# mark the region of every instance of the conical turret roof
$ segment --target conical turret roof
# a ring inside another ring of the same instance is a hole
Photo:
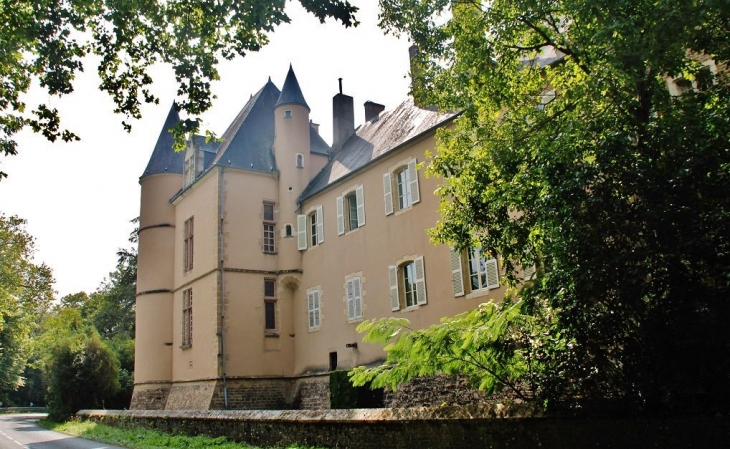
[[[171,173],[182,174],[183,170],[184,152],[176,152],[173,147],[174,141],[172,134],[170,131],[180,120],[179,115],[175,108],[173,103],[166,119],[146,168],[140,179],[150,175],[164,173]]]
[[[275,107],[286,104],[298,104],[306,107],[308,111],[311,111],[305,100],[295,74],[290,63],[290,67],[279,97]]]

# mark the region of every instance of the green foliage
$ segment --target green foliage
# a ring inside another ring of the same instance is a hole
[[[526,338],[525,331],[530,328],[535,319],[522,313],[520,302],[513,302],[508,299],[500,304],[491,303],[482,304],[473,310],[456,316],[442,319],[441,323],[425,329],[415,330],[408,327],[409,322],[404,319],[390,318],[366,321],[358,325],[358,332],[364,332],[364,342],[383,344],[388,357],[383,364],[372,368],[358,367],[349,372],[354,385],[364,385],[369,381],[373,387],[386,387],[395,391],[398,385],[414,377],[431,376],[439,373],[463,375],[475,386],[490,393],[506,389],[518,397],[525,398],[528,394],[521,389],[517,382],[534,369],[528,354],[524,352],[518,343]]]
[[[37,327],[38,317],[42,316],[52,298],[52,286],[53,280],[50,268],[43,264],[38,265],[33,263],[34,241],[25,229],[26,221],[16,216],[7,216],[0,214],[0,401],[7,402],[7,395],[23,385],[24,379],[22,375],[30,354],[30,340]]]
[[[388,31],[408,33],[420,50],[414,65],[414,94],[423,103],[461,112],[454,129],[439,130],[437,152],[430,161],[429,172],[443,178],[441,220],[432,232],[433,239],[462,248],[479,243],[487,253],[502,255],[506,284],[520,285],[520,266],[538,264],[538,277],[516,295],[522,318],[512,322],[517,332],[498,338],[486,331],[471,340],[437,335],[440,328],[399,338],[411,342],[411,350],[397,342],[390,348],[409,360],[431,353],[432,344],[457,353],[464,347],[488,351],[483,365],[499,376],[481,385],[488,389],[502,378],[518,378],[517,388],[539,401],[619,400],[632,410],[727,410],[730,375],[730,204],[730,85],[723,62],[730,60],[729,3],[707,0],[645,1],[499,0],[483,3],[467,3],[444,0],[381,0],[382,24]],[[397,365],[381,367],[392,383],[435,370],[399,357]],[[697,83],[680,97],[669,95],[667,78],[680,76]],[[435,358],[439,370],[468,371],[470,364],[444,365],[442,358]],[[444,329],[464,323],[475,317],[469,313],[441,325]],[[718,62],[718,73],[709,72],[700,61],[709,57]],[[382,333],[397,330],[388,323]]]
[[[220,61],[258,50],[268,42],[267,34],[279,25],[291,21],[284,11],[285,0],[217,1],[193,0],[141,1],[137,0],[0,0],[0,81],[0,154],[13,155],[18,152],[13,136],[27,126],[54,142],[58,137],[65,141],[79,140],[73,132],[62,129],[57,109],[42,104],[27,112],[22,96],[35,80],[51,95],[71,94],[76,74],[84,69],[83,57],[88,54],[98,55],[100,60],[97,70],[101,80],[100,89],[109,93],[115,104],[114,112],[126,115],[123,127],[131,129],[128,118],[140,119],[142,103],[158,103],[148,87],[154,82],[148,70],[155,63],[169,64],[174,71],[178,87],[177,107],[194,117],[183,121],[175,130],[179,143],[185,133],[198,131],[199,121],[196,117],[210,108],[212,102],[211,83],[219,78],[217,67]],[[346,26],[358,25],[353,14],[358,10],[347,0],[299,0],[305,9],[323,21],[329,16]],[[7,174],[0,172],[0,180]]]
[[[347,371],[339,370],[330,372],[329,378],[330,400],[330,407],[333,409],[348,409],[357,408],[357,396],[358,398],[357,388],[350,383]]]
[[[55,420],[64,420],[83,408],[103,408],[105,399],[117,392],[119,388],[118,372],[119,368],[119,363],[115,355],[100,339],[97,333],[92,332],[88,335],[79,335],[64,339],[56,343],[52,350],[47,364],[48,374],[48,396],[49,418]]]

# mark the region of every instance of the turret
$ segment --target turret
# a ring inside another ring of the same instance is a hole
[[[294,224],[296,230],[297,199],[310,181],[310,126],[309,115],[310,109],[305,100],[294,72],[291,65],[277,103],[274,108],[275,125],[274,153],[279,174],[279,222]],[[296,244],[296,239],[283,240],[278,252],[280,269],[290,269],[299,268],[300,258]]]
[[[174,105],[170,110],[144,173],[140,178],[141,192],[136,311],[135,386],[131,408],[163,409],[172,377],[172,339],[174,252],[175,230],[175,208],[168,200],[183,186],[183,163],[184,153],[174,151],[171,130],[180,120]]]

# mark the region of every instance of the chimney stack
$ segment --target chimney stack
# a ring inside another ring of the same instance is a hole
[[[353,98],[342,93],[342,78],[339,78],[339,93],[333,97],[333,142],[332,147],[334,148],[348,139],[354,132],[354,107]]]
[[[370,121],[370,120],[378,117],[381,112],[385,109],[385,105],[378,104],[371,101],[364,102],[365,114],[365,121]]]

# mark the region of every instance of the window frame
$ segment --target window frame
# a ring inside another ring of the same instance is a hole
[[[298,250],[305,250],[310,246],[315,247],[324,243],[324,217],[322,204],[308,210],[306,214],[297,216],[297,226]]]
[[[309,331],[313,331],[320,330],[322,326],[321,304],[322,300],[322,291],[320,287],[314,287],[307,290],[307,325]]]
[[[276,254],[276,232],[275,227],[276,223],[275,218],[275,202],[263,201],[263,231],[262,252],[268,254]],[[267,215],[267,208],[270,208],[271,214]]]
[[[413,158],[409,158],[398,163],[391,167],[388,172],[383,175],[385,216],[409,210],[420,201],[417,159]]]
[[[425,265],[423,256],[408,256],[399,261],[394,265],[389,266],[389,275],[391,307],[392,312],[401,310],[406,311],[415,310],[428,303],[427,298],[425,275]],[[406,289],[407,272],[412,266],[411,274],[407,277],[413,277],[415,282],[410,285],[415,285],[415,289]],[[411,295],[412,303],[415,298],[415,303],[409,304],[408,297],[409,292]]]
[[[184,221],[183,234],[183,274],[193,270],[194,266],[194,216],[190,216],[187,220]]]
[[[191,347],[193,343],[193,291],[192,287],[187,289],[183,290],[182,313],[182,325],[181,346],[182,350]]]
[[[468,299],[475,296],[481,296],[486,295],[489,291],[500,288],[500,265],[498,257],[487,258],[481,251],[481,247],[468,247],[461,251],[457,251],[453,247],[449,248],[452,273],[452,284],[454,293],[454,297],[466,296]],[[474,287],[473,280],[473,276],[477,276],[477,288]],[[475,262],[479,264],[475,272],[474,267]],[[482,279],[483,275],[487,279]]]
[[[342,235],[356,230],[365,225],[365,210],[364,189],[363,185],[358,185],[345,190],[342,194],[336,198],[337,224],[338,235]]]
[[[362,281],[360,275],[347,276],[345,282],[345,294],[347,317],[348,322],[362,321],[363,317],[363,298]]]
[[[270,278],[264,278],[264,332],[268,335],[278,334],[279,326],[279,322],[277,310],[276,283],[276,279]],[[273,327],[269,327],[269,317],[273,319]],[[271,287],[271,294],[267,291],[269,284]],[[271,313],[271,317],[268,314]]]

